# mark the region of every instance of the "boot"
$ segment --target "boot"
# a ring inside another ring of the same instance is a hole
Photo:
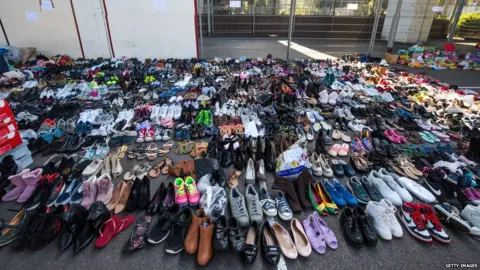
[[[314,182],[312,177],[309,172],[308,169],[304,169],[297,178],[295,182],[294,183],[295,189],[298,196],[300,202],[303,208],[311,208],[311,204],[308,198],[308,187],[309,183]]]
[[[2,188],[7,187],[10,182],[8,181],[8,177],[12,175],[17,173],[18,167],[15,162],[12,155],[8,155],[1,161],[0,166],[0,188]]]
[[[28,173],[24,174],[22,178],[26,186],[22,193],[19,197],[17,201],[17,202],[22,203],[26,202],[30,197],[35,190],[37,186],[37,183],[40,179],[42,175],[43,170],[40,168],[35,170]]]
[[[12,201],[18,199],[22,194],[27,186],[27,185],[23,179],[23,175],[29,172],[31,170],[27,169],[26,169],[19,173],[20,174],[13,175],[9,177],[8,178],[15,187],[2,197],[3,202],[4,201]]]
[[[272,189],[280,190],[285,193],[288,202],[293,212],[297,213],[302,211],[302,207],[301,205],[293,184],[291,180],[287,178],[279,177],[275,177]]]
[[[189,254],[193,254],[197,252],[199,241],[199,233],[200,227],[202,224],[203,219],[205,218],[205,214],[203,208],[197,210],[195,215],[192,215],[192,220],[187,234],[184,241],[184,247],[185,251]]]
[[[207,265],[210,261],[213,256],[213,249],[212,242],[214,226],[210,217],[206,217],[201,220],[201,224],[199,227],[200,235],[199,240],[199,244],[197,256],[197,263],[201,266]]]

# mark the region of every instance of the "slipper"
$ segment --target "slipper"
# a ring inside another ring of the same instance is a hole
[[[436,135],[429,132],[424,132],[432,141],[436,143],[440,143],[441,141]]]
[[[327,123],[328,122],[323,121],[319,123],[321,124],[323,130],[329,130],[333,127]]]
[[[334,144],[330,149],[328,152],[330,155],[334,157],[337,156],[339,149],[340,151],[341,145],[339,144]]]
[[[342,141],[346,142],[347,143],[351,142],[352,139],[351,138],[346,132],[341,132],[342,135],[341,136]]]
[[[337,140],[339,140],[342,136],[342,135],[341,131],[337,130],[338,129],[335,129],[332,134],[332,139]]]
[[[128,181],[132,180],[133,181],[135,179],[136,175],[136,173],[140,167],[137,163],[131,170],[127,171],[124,175],[124,180]]]
[[[338,156],[347,156],[349,152],[349,145],[345,143],[343,144],[342,144],[338,152]]]
[[[418,133],[425,142],[430,143],[434,143],[434,140],[431,139],[430,136],[429,136],[424,132],[418,132]]]
[[[131,215],[122,218],[118,215],[114,215],[104,223],[100,231],[100,236],[96,239],[95,244],[95,248],[102,248],[106,246],[114,237],[131,226],[136,220],[135,216]]]
[[[161,169],[161,173],[164,175],[168,174],[168,168],[172,166],[173,166],[173,162],[168,156],[165,160],[165,164],[163,168]]]
[[[174,143],[173,141],[170,141],[166,142],[163,146],[162,144],[162,148],[158,150],[158,155],[159,157],[167,155],[170,151],[171,148],[173,147]],[[178,150],[178,147],[177,148]]]

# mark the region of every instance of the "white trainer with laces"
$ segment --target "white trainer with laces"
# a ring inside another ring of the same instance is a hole
[[[393,173],[389,173],[386,169],[382,168],[378,171],[378,173],[388,186],[398,194],[402,200],[403,201],[410,202],[414,201],[412,196],[404,186],[399,182],[394,179],[399,177],[399,176]]]
[[[373,201],[368,201],[365,211],[366,215],[371,218],[373,228],[374,228],[378,236],[385,240],[392,240],[393,238],[388,222],[389,222],[389,217],[385,213],[384,205],[379,202]]]
[[[386,222],[393,236],[398,237],[400,237],[399,238],[403,236],[403,232],[402,228],[395,215],[395,214],[397,210],[395,206],[389,200],[383,199],[379,202],[384,208],[384,218],[388,222]]]
[[[381,194],[383,198],[387,199],[397,206],[401,206],[403,202],[399,195],[393,190],[389,187],[378,173],[377,171],[373,170],[372,170],[368,177],[368,178],[377,188]]]

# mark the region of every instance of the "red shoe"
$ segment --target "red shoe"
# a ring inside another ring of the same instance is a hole
[[[118,215],[114,215],[104,223],[100,231],[100,236],[96,239],[95,244],[95,248],[102,248],[106,246],[115,236],[124,230],[130,227],[136,220],[135,216],[131,215],[122,218],[122,217]]]

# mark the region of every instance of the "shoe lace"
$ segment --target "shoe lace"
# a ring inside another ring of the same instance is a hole
[[[390,227],[394,227],[392,226],[394,225],[396,220],[395,215],[397,208],[393,206],[392,208],[385,209],[382,214],[382,218],[385,223]]]
[[[282,199],[278,201],[278,206],[280,211],[283,212],[290,212],[290,208],[287,201],[284,199]]]
[[[99,190],[99,193],[104,194],[108,192],[109,187],[109,183],[103,183],[98,186]]]
[[[83,190],[83,192],[86,196],[87,197],[93,197],[93,191],[91,186],[89,185],[85,187],[87,188]]]
[[[253,197],[247,197],[247,199],[249,203],[249,204],[253,206],[251,210],[250,208],[250,212],[252,212],[252,214],[259,214],[260,212],[260,210],[257,203],[256,202],[255,198]]]
[[[183,187],[179,187],[176,191],[177,195],[181,196],[184,195],[185,195],[185,188]]]
[[[197,191],[197,189],[195,185],[191,184],[192,185],[186,185],[188,190],[188,193],[191,194],[195,194]]]
[[[426,224],[426,220],[425,220],[422,218],[419,210],[414,210],[411,215],[412,218],[417,227],[421,230],[423,230]]]
[[[425,215],[425,219],[431,222],[434,227],[438,230],[442,230],[440,223],[437,217],[434,213],[433,211],[428,210],[428,211]]]
[[[244,204],[242,200],[240,199],[242,198],[238,198],[236,202],[238,209],[240,213],[240,214],[244,214],[245,213]]]

